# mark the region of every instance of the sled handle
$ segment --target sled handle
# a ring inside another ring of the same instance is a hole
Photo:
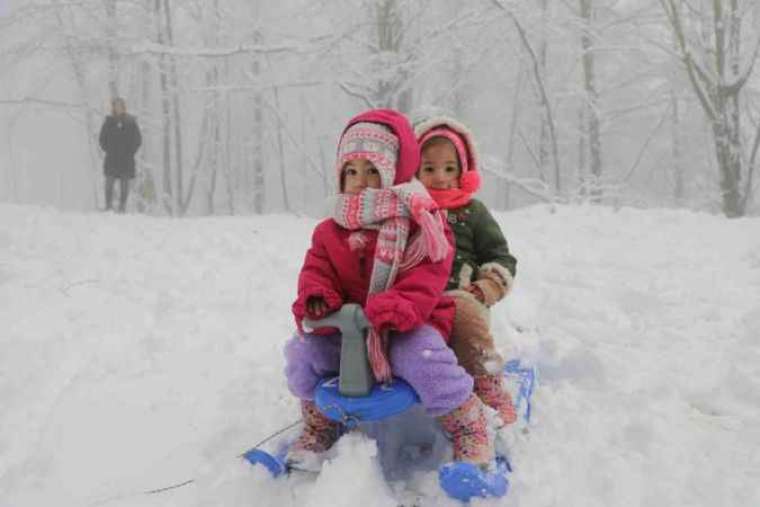
[[[303,319],[303,327],[313,329],[324,327],[334,327],[340,330],[342,337],[339,380],[339,391],[342,395],[352,397],[368,396],[374,384],[374,378],[370,370],[366,340],[366,332],[371,326],[366,317],[361,306],[354,303],[342,305],[340,310],[322,319],[317,320]]]
[[[334,327],[339,329],[344,338],[348,335],[353,335],[357,334],[363,336],[364,332],[370,325],[360,305],[352,303],[342,305],[341,309],[319,320],[313,320],[305,317],[302,322],[305,328],[314,329],[324,327]]]

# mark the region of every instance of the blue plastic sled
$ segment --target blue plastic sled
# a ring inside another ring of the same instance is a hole
[[[394,416],[411,414],[419,401],[418,394],[402,379],[395,379],[388,385],[374,384],[367,357],[366,334],[369,324],[360,305],[346,304],[338,311],[319,321],[303,321],[304,326],[314,329],[321,327],[339,327],[342,337],[340,368],[340,376],[322,381],[317,387],[315,393],[315,402],[320,411],[332,420],[342,423],[346,429],[352,429],[363,423],[379,422]],[[512,470],[506,456],[499,456],[493,470],[485,471],[469,463],[455,462],[439,467],[439,483],[449,496],[466,502],[475,497],[503,497],[509,489],[508,473]],[[531,412],[530,401],[536,378],[535,369],[522,367],[519,360],[512,360],[506,364],[504,372],[507,382],[516,381],[515,404],[525,423],[529,423]],[[264,466],[275,478],[288,472],[285,460],[288,444],[284,441],[273,452],[258,448],[250,449],[241,456],[252,464]],[[382,445],[378,439],[378,446],[389,451],[394,450],[392,445]],[[428,426],[434,428],[432,421]]]
[[[389,385],[375,385],[368,396],[362,397],[352,397],[341,395],[338,389],[338,378],[334,377],[320,383],[315,394],[315,402],[321,411],[330,419],[341,422],[350,430],[362,423],[375,422],[403,413],[420,402],[416,393],[404,380],[396,379]],[[470,463],[455,462],[442,465],[439,470],[439,484],[450,497],[466,502],[475,497],[503,497],[509,490],[508,474],[513,471],[506,456],[497,456],[495,470],[485,472]],[[531,415],[531,397],[537,380],[535,367],[523,367],[519,359],[508,361],[503,370],[507,381],[517,386],[514,398],[515,408],[525,424],[529,423]],[[251,464],[264,466],[275,478],[288,472],[285,460],[287,452],[287,443],[282,443],[273,452],[253,447],[241,456]]]

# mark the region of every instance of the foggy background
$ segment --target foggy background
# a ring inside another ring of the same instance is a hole
[[[350,117],[370,107],[394,107],[416,118],[435,111],[454,115],[471,128],[479,144],[485,178],[481,198],[496,209],[512,209],[538,202],[597,202],[613,206],[680,207],[735,216],[759,214],[757,171],[760,113],[756,64],[760,39],[760,3],[755,0],[463,0],[412,1],[92,0],[0,0],[0,201],[47,205],[64,210],[89,211],[103,207],[102,155],[96,139],[112,95],[124,96],[129,112],[136,116],[144,137],[128,211],[159,215],[215,215],[290,212],[318,215],[333,188],[334,156],[339,132]]]
[[[334,186],[336,141],[349,118],[371,107],[396,107],[415,119],[437,112],[451,114],[470,127],[479,145],[484,184],[478,196],[490,207],[520,264],[513,294],[489,312],[499,353],[537,368],[539,377],[530,432],[515,432],[511,495],[493,505],[760,507],[760,173],[757,169],[760,138],[760,0],[0,0],[0,506],[115,507],[275,505],[289,507],[448,505],[434,470],[391,485],[380,472],[376,441],[349,434],[337,445],[335,458],[319,477],[275,480],[239,459],[241,453],[293,424],[299,405],[285,385],[283,343],[294,333],[290,309],[310,234]],[[102,155],[97,137],[113,96],[124,97],[144,136],[125,217],[104,213]]]

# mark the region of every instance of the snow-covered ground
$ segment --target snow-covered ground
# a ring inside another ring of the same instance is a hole
[[[290,217],[171,219],[95,214],[63,214],[53,210],[0,204],[0,507],[295,506],[386,506],[395,504],[380,475],[373,442],[354,434],[342,439],[338,455],[315,481],[298,478],[271,482],[264,471],[244,465],[236,456],[262,438],[298,418],[296,401],[286,391],[281,349],[292,328],[289,309],[299,268],[314,220]],[[473,505],[542,506],[654,506],[755,507],[760,505],[760,218],[731,220],[683,211],[559,207],[534,207],[498,216],[518,260],[518,288],[493,313],[500,346],[507,356],[527,358],[539,367],[542,381],[534,397],[534,425],[515,445],[513,487],[508,499],[477,502]],[[191,479],[194,483],[155,495],[143,492]],[[430,504],[453,505],[438,496]],[[433,476],[425,487],[435,496]]]

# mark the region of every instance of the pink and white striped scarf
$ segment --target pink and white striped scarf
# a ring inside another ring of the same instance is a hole
[[[357,194],[338,194],[333,213],[333,219],[344,228],[354,231],[349,238],[350,247],[355,250],[366,244],[366,238],[362,230],[369,229],[379,230],[368,294],[375,294],[389,289],[394,283],[399,272],[405,271],[420,263],[426,256],[435,262],[443,260],[448,253],[450,247],[444,232],[445,217],[419,180],[415,180],[385,189],[366,189]],[[387,352],[388,346],[387,331],[381,333],[371,328],[368,337],[368,348],[371,367],[377,380],[383,382],[391,380],[391,371]],[[409,242],[410,221],[417,223],[421,229]]]

